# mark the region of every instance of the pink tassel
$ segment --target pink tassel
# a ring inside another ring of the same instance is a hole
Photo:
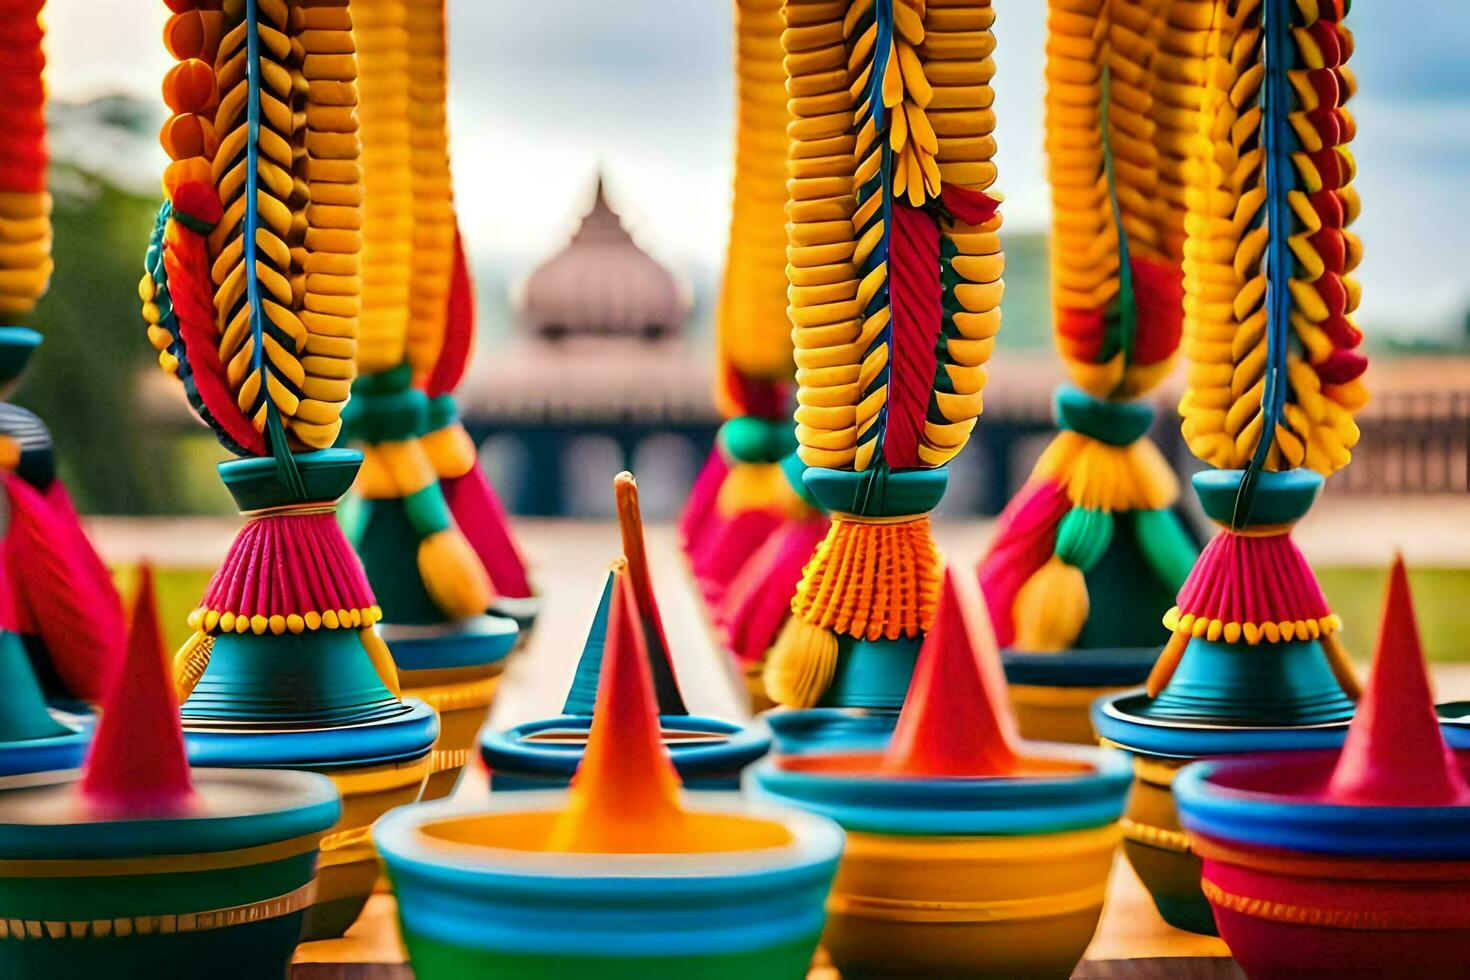
[[[700,546],[711,523],[718,520],[717,501],[719,491],[729,471],[729,466],[717,445],[711,452],[694,483],[684,510],[679,520],[678,531],[681,544],[687,553],[692,554]]]
[[[239,532],[226,557],[209,584],[201,604],[205,609],[248,616],[285,616],[344,609],[360,610],[372,607],[376,602],[362,565],[330,513],[272,515],[251,520]]]
[[[829,522],[825,515],[788,523],[752,556],[732,582],[720,607],[715,610],[716,621],[726,629],[726,644],[736,658],[743,663],[759,662],[774,643],[777,635],[791,611],[791,602],[804,567],[827,533]]]
[[[750,510],[722,520],[717,532],[709,535],[710,546],[691,556],[692,573],[708,606],[715,609],[720,605],[729,585],[741,568],[760,545],[779,530],[786,519],[770,511]]]
[[[483,471],[477,463],[465,475],[440,480],[440,487],[456,523],[480,560],[491,580],[497,595],[509,598],[528,598],[533,594],[525,566],[510,530],[507,514]]]
[[[125,630],[122,604],[105,566],[88,541],[66,491],[58,479],[45,496],[20,478],[12,475],[3,479],[11,510],[9,531],[5,541],[5,560],[9,567],[16,627],[20,632],[38,636],[58,677],[72,695],[95,703],[102,699],[123,659]]]
[[[1242,536],[1223,529],[1206,545],[1177,598],[1179,613],[1229,623],[1293,622],[1319,620],[1332,613],[1310,566],[1288,533],[1266,537]]]
[[[1012,611],[1016,596],[1029,578],[1048,561],[1054,550],[1058,524],[1073,506],[1064,489],[1054,481],[1031,481],[1012,499],[1000,516],[990,547],[978,566],[979,579],[998,645],[1004,649],[1014,643],[1015,629]]]

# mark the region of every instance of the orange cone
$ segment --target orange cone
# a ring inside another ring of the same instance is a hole
[[[1462,805],[1470,803],[1470,792],[1454,753],[1443,740],[1427,675],[1405,567],[1399,556],[1392,567],[1378,643],[1370,676],[1327,790],[1333,802],[1356,805]]]
[[[1017,769],[1016,730],[1005,692],[1005,682],[996,646],[971,581],[946,571],[933,625],[924,640],[906,698],[881,768],[887,772],[913,776],[974,777],[1006,775]]]
[[[131,816],[177,812],[187,808],[194,797],[175,690],[168,673],[158,622],[152,571],[146,564],[140,568],[124,662],[108,692],[84,768],[80,789],[84,797],[101,808]]]
[[[684,834],[688,820],[679,803],[680,780],[662,740],[646,649],[631,575],[620,569],[614,576],[607,640],[594,712],[584,757],[572,782],[567,808],[555,821],[546,848],[551,851],[611,853],[658,853],[690,850]]]

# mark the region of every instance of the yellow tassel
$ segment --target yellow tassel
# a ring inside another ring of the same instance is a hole
[[[750,511],[770,511],[784,518],[797,519],[808,516],[813,510],[794,490],[781,466],[776,463],[757,463],[739,462],[731,466],[717,496],[716,506],[721,515],[727,517]]]
[[[870,521],[835,513],[830,530],[804,570],[791,606],[796,615],[815,626],[843,635],[872,640],[919,636],[931,626],[942,580],[942,564],[927,515],[902,520]]]
[[[420,443],[439,479],[451,479],[463,476],[477,465],[477,455],[473,441],[460,422],[455,422],[429,433],[420,438]]]
[[[458,529],[450,528],[428,536],[420,542],[417,555],[418,570],[427,592],[436,605],[452,619],[484,614],[494,597],[493,589],[483,566]]]
[[[1361,698],[1361,685],[1349,655],[1339,638],[1337,632],[1324,630],[1321,635],[1320,642],[1334,676],[1346,695],[1355,701]]]
[[[1182,657],[1191,636],[1190,632],[1181,630],[1173,632],[1150,673],[1146,683],[1146,691],[1149,697],[1157,697],[1172,677]]]
[[[1033,652],[1054,652],[1070,649],[1086,622],[1089,610],[1089,599],[1083,571],[1053,555],[1019,590],[1013,604],[1013,614],[1016,626],[1014,645],[1017,649]]]
[[[794,615],[784,626],[767,658],[764,675],[766,693],[775,703],[792,708],[805,708],[814,706],[824,694],[834,675],[838,656],[838,638],[834,633],[808,623]]]
[[[213,636],[197,629],[177,652],[173,660],[173,669],[178,700],[180,704],[187,700],[207,668],[212,654]]]
[[[1073,506],[1113,512],[1162,509],[1171,506],[1179,496],[1178,480],[1168,462],[1153,442],[1144,436],[1128,446],[1114,446],[1074,431],[1061,431],[1047,448],[1033,471],[1032,479],[1049,479],[1064,487]]]
[[[401,690],[397,667],[386,644],[374,628],[366,628],[359,631],[360,640],[380,679],[395,697],[400,697]]]

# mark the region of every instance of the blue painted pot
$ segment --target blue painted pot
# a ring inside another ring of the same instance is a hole
[[[754,804],[729,794],[689,794],[685,806],[696,817],[765,825],[771,838],[763,847],[712,853],[644,854],[551,853],[539,847],[567,796],[561,792],[526,792],[494,797],[478,810],[444,802],[404,807],[386,816],[373,831],[398,897],[402,931],[418,980],[490,975],[535,980],[583,976],[629,980],[680,980],[692,976],[714,980],[804,976],[824,921],[823,904],[842,848],[843,834],[834,823],[804,813]]]
[[[566,786],[580,764],[592,722],[590,715],[566,715],[519,725],[503,731],[485,731],[480,738],[480,752],[489,773],[492,791],[560,788]],[[685,787],[692,790],[738,790],[742,771],[769,751],[772,737],[760,726],[741,726],[722,720],[690,715],[661,715],[660,722],[664,741]]]

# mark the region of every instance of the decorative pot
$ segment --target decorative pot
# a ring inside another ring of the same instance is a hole
[[[577,976],[645,980],[699,977],[705,980],[804,977],[822,927],[824,902],[844,838],[833,823],[803,813],[754,804],[729,794],[691,794],[685,798],[688,818],[718,832],[724,851],[675,853],[621,853],[547,852],[546,841],[568,795],[558,792],[525,792],[490,798],[489,808],[472,811],[444,802],[402,808],[385,818],[373,832],[398,896],[403,935],[418,980],[486,975],[546,980]]]

